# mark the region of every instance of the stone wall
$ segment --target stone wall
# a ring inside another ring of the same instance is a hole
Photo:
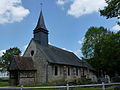
[[[71,66],[60,65],[56,65],[50,64],[48,67],[48,82],[51,83],[57,83],[68,82],[72,82],[76,80],[80,80],[81,78],[82,75],[83,77],[83,68]],[[89,70],[84,68],[84,74],[86,77],[86,78],[90,79],[94,82],[98,81],[97,80],[97,77],[96,76],[93,72]],[[58,73],[59,74],[55,75],[55,66],[59,67],[58,68]],[[68,67],[69,69],[69,74],[68,71]]]
[[[34,71],[21,71],[19,75],[19,85],[23,85],[28,86],[35,85],[36,84],[35,75],[36,77],[36,72]]]
[[[19,86],[23,85],[24,86],[32,86],[36,84],[35,82],[35,78],[29,78],[25,77],[27,78],[20,78],[19,82]]]
[[[36,76],[35,81],[36,79],[36,84],[39,84],[37,85],[42,84],[43,84],[47,82],[47,77],[46,79],[47,75],[46,77],[47,73],[47,70],[46,72],[47,68],[47,63],[46,58],[42,51],[40,50],[39,46],[36,46],[35,42],[32,40],[30,43],[23,56],[28,57],[32,57],[32,58],[34,62],[35,68],[37,69]],[[31,51],[35,52],[33,53],[35,54],[31,55]]]
[[[71,66],[59,65],[54,65],[52,64],[48,66],[48,82],[50,83],[54,82],[53,83],[57,82],[55,83],[62,82],[72,82],[72,81],[80,79],[83,73],[83,72],[82,68],[78,67]],[[59,67],[58,68],[58,73],[59,74],[55,75],[55,66]],[[87,71],[85,70],[86,75],[87,73]],[[68,67],[69,69],[69,74],[68,71]]]

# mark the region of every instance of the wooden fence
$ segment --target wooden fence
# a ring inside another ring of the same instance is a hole
[[[70,88],[81,88],[86,87],[84,88],[89,87],[101,87],[101,90],[105,90],[105,86],[116,85],[120,85],[120,83],[104,83],[100,84],[94,84],[80,85],[73,85],[69,86],[67,83],[66,86],[53,86],[39,87],[22,87],[24,86],[18,87],[0,87],[0,89],[17,89],[21,90],[28,89],[59,89],[64,90],[62,89],[66,90],[70,90]]]

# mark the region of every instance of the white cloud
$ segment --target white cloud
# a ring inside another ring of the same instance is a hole
[[[26,49],[28,46],[28,44],[22,47],[24,48],[22,49],[26,50]]]
[[[83,45],[84,40],[84,36],[82,39],[77,42],[81,45],[82,43]]]
[[[0,24],[8,23],[19,22],[22,20],[30,13],[28,9],[25,9],[22,5],[22,1],[20,0],[0,0]]]
[[[28,45],[29,44],[25,45],[21,48],[23,48],[22,51],[21,55],[22,57],[24,53],[28,46]]]
[[[51,41],[50,43],[49,41],[48,44],[52,45]]]
[[[59,5],[64,5],[65,4],[67,0],[57,0],[56,4],[57,3]]]
[[[82,55],[82,53],[80,49],[74,50],[76,51],[69,50],[65,48],[62,48],[62,49],[67,51],[72,52],[80,58]]]
[[[71,15],[78,18],[79,17],[86,14],[90,14],[94,12],[98,12],[98,10],[103,8],[103,7],[107,5],[105,2],[105,0],[73,0],[73,3],[71,4],[69,9],[67,13],[70,15]]]
[[[75,54],[79,57],[83,56],[82,55],[82,53],[80,49],[77,50],[72,52]]]
[[[0,56],[4,55],[3,54],[3,52],[6,52],[6,50],[0,50]]]
[[[115,31],[120,31],[120,26],[116,24],[116,25],[112,27],[112,30]]]

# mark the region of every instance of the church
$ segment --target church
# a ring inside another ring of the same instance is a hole
[[[38,85],[50,83],[59,83],[72,82],[76,80],[80,80],[83,77],[87,78],[85,79],[90,79],[91,81],[96,82],[97,78],[95,74],[95,71],[93,67],[89,64],[87,62],[80,59],[72,52],[65,50],[62,49],[49,44],[48,43],[48,36],[49,32],[45,24],[43,15],[42,10],[41,10],[37,25],[35,29],[33,31],[34,36],[31,40],[23,55],[24,56],[14,56],[8,68],[8,69],[10,76],[10,82],[9,80],[10,85],[23,85],[27,86],[32,85]]]

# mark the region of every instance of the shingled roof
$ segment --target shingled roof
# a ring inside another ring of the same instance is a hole
[[[42,50],[42,51],[47,59],[48,62],[54,64],[56,64],[69,65],[74,66],[85,67],[91,69],[92,70],[94,69],[90,66],[92,65],[88,65],[90,64],[84,62],[84,65],[82,61],[83,60],[81,60],[72,52],[65,50],[62,49],[51,45],[49,45],[46,47],[45,47],[41,45],[40,44],[39,42],[33,39],[37,47],[37,49]]]
[[[36,70],[34,64],[34,63],[31,57],[26,57],[18,56],[14,56],[13,60],[12,60],[10,65],[8,69],[8,71],[13,70]]]

